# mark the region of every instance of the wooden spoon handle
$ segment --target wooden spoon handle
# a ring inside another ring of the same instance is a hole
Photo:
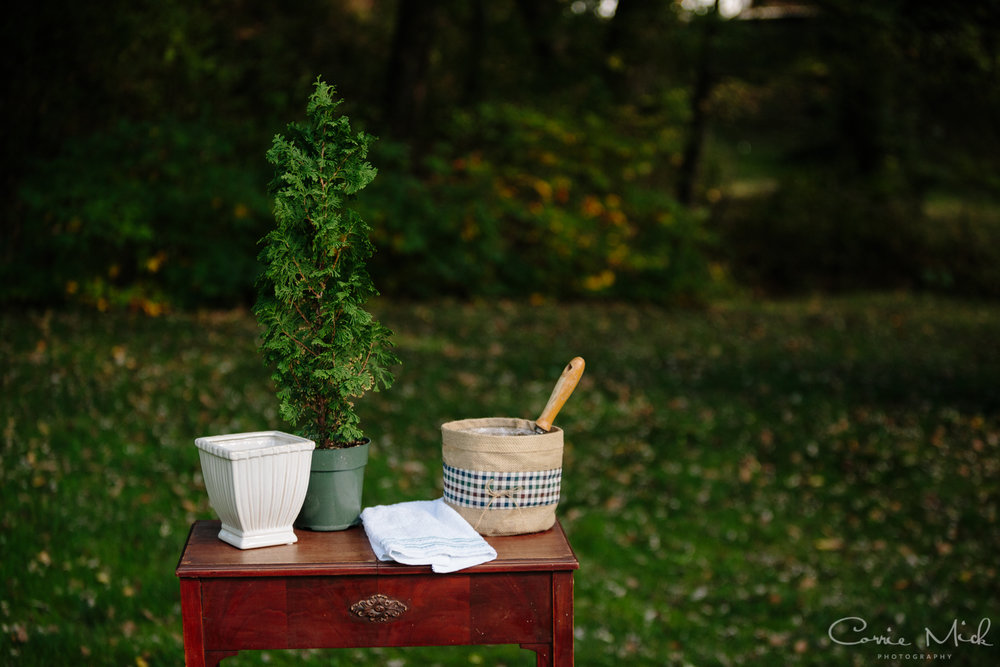
[[[536,431],[550,432],[553,421],[574,390],[583,373],[585,365],[584,358],[576,357],[568,363],[557,382],[543,411],[536,421]]]

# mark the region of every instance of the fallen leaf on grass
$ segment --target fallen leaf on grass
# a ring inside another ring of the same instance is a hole
[[[822,538],[815,541],[814,545],[817,550],[822,551],[840,551],[844,546],[844,542],[843,538],[835,537],[831,537],[829,538]]]

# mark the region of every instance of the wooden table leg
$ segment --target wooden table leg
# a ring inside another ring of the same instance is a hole
[[[555,667],[572,667],[574,660],[574,605],[573,572],[553,572],[552,579],[553,647],[551,664]]]
[[[572,667],[574,661],[573,572],[553,572],[552,577],[552,644],[520,644],[521,648],[536,652],[536,667]]]
[[[204,645],[201,583],[199,579],[181,578],[180,585],[183,637],[186,667],[206,667]]]
[[[204,634],[202,608],[202,592],[200,579],[180,579],[183,635],[186,667],[216,667],[222,659],[236,655],[239,651],[206,651],[204,645]]]

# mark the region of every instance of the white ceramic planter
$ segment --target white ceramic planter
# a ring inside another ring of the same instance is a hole
[[[297,542],[292,526],[303,504],[309,481],[311,457],[316,444],[310,440],[278,431],[233,434],[198,438],[195,443],[199,451],[203,475],[210,501],[222,523],[219,539],[241,549],[248,549]]]

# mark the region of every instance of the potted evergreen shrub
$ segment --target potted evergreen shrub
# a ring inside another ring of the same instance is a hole
[[[370,228],[351,204],[356,194],[376,176],[376,170],[366,159],[373,136],[352,130],[348,116],[339,112],[335,89],[317,78],[307,106],[307,121],[289,123],[286,133],[276,135],[266,158],[274,168],[274,178],[268,189],[273,198],[275,226],[262,240],[261,262],[263,266],[254,313],[263,329],[261,350],[266,362],[272,366],[281,416],[293,426],[297,435],[315,442],[308,491],[295,527],[317,530],[340,530],[357,523],[360,512],[363,477],[370,443],[361,430],[354,402],[368,392],[388,388],[394,380],[388,368],[399,361],[392,349],[391,332],[364,309],[368,299],[377,293],[365,265],[375,249],[369,239]]]

